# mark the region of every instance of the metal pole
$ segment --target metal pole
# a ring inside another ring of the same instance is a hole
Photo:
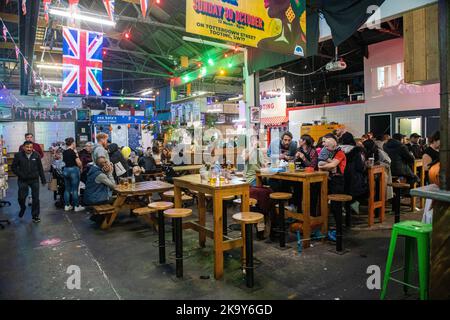
[[[449,23],[449,5],[448,0],[439,0],[438,8],[439,16],[439,41],[440,63],[440,92],[441,96],[440,119],[440,138],[441,142],[440,151],[440,188],[446,190],[450,190],[450,144],[449,129],[448,127],[450,123],[449,119],[450,115],[449,108],[449,95],[450,85],[449,80],[450,64],[448,63],[450,46],[449,45],[449,38],[450,34],[449,29],[450,24]]]

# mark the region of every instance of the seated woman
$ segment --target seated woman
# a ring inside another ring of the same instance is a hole
[[[431,168],[431,164],[435,164],[439,160],[440,138],[440,133],[441,132],[437,131],[430,137],[429,138],[429,145],[425,150],[422,158],[423,162],[423,167],[425,171],[425,176],[426,184],[429,184],[429,169]]]
[[[301,168],[310,168],[310,170],[317,170],[318,166],[318,154],[316,148],[314,148],[314,139],[310,135],[306,134],[301,136],[299,143],[300,146],[297,150],[295,157],[295,162],[300,165]],[[298,212],[302,207],[303,187],[303,183],[294,183],[294,195],[293,199],[294,211]],[[320,193],[320,184],[312,184],[311,197],[311,210],[310,214],[313,216],[316,216],[316,210],[318,198],[318,194]]]

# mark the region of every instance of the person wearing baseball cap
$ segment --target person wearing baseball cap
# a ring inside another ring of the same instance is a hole
[[[424,151],[422,147],[419,143],[419,139],[422,137],[420,135],[416,133],[412,133],[410,136],[410,142],[406,145],[408,148],[409,152],[411,152],[415,158],[416,159],[421,159],[423,155],[423,151]]]

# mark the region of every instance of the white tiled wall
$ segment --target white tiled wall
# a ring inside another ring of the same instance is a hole
[[[75,138],[75,127],[74,122],[34,122],[35,130],[35,142],[40,144],[44,144],[44,151],[49,150],[53,142],[63,142],[67,137],[71,137]]]
[[[5,141],[5,145],[7,149],[8,153],[13,152],[17,152],[19,148],[23,143],[25,139],[24,138],[25,133],[27,133],[27,122],[0,122],[0,134],[2,134]]]
[[[289,111],[289,129],[292,133],[295,140],[300,140],[300,135],[301,125],[304,123],[312,123],[316,120],[320,121],[322,116],[326,117],[328,122],[336,122],[345,125],[349,131],[356,137],[360,137],[365,131],[365,108],[364,104],[354,104],[350,105],[327,107],[325,109],[325,115],[324,112],[324,108],[307,109],[303,110]]]

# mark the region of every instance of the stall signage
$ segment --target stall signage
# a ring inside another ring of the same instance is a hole
[[[14,120],[17,121],[76,121],[76,109],[54,109],[32,108],[16,108],[14,112]]]
[[[130,124],[148,122],[148,121],[149,120],[142,116],[123,116],[103,115],[96,115],[92,117],[92,121],[97,124]]]
[[[306,11],[305,0],[186,0],[186,31],[198,35],[203,35],[222,40],[285,54],[292,54],[305,57],[306,51]]]
[[[260,94],[261,116],[261,120],[269,118],[282,117],[286,116],[286,97],[285,78],[278,78],[280,79],[271,80],[260,83]]]

